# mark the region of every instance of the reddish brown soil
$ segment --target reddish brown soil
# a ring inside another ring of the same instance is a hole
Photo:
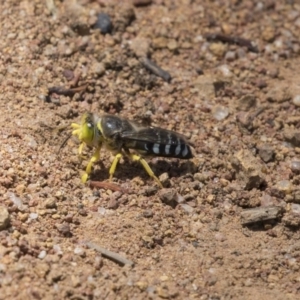
[[[300,7],[297,1],[176,0],[130,1],[47,0],[25,1],[9,0],[0,2],[0,229],[0,299],[250,299],[299,299],[300,279],[299,267],[300,253],[299,229],[300,223],[300,77]],[[78,122],[85,111],[101,114],[108,113],[183,133],[195,145],[196,156],[191,161],[157,158],[148,159],[149,163],[166,188],[159,190],[139,164],[123,160],[115,173],[114,184],[123,189],[115,192],[115,186],[106,186],[112,155],[103,149],[100,162],[94,168],[91,179],[101,183],[103,188],[86,186],[79,179],[93,151],[85,149],[86,158],[80,159],[77,154],[79,141],[72,137],[59,152],[60,147],[71,131],[70,123]],[[245,208],[279,206],[282,211],[278,218],[243,226],[240,216]],[[111,19],[113,32],[103,35],[94,25],[100,12],[107,13]],[[97,247],[112,251],[133,263],[123,266],[102,255]],[[146,56],[168,73],[163,73],[164,80],[147,69]]]

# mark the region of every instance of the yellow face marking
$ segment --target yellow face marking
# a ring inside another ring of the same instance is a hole
[[[92,123],[89,123],[88,119],[89,115],[88,114],[84,114],[81,120],[81,124],[73,123],[72,122],[71,127],[76,130],[73,130],[72,135],[73,135],[77,136],[80,141],[82,142],[79,147],[78,151],[80,156],[81,156],[83,149],[84,145],[86,144],[91,146],[93,142],[94,136],[94,131],[95,129]],[[95,162],[99,160],[100,156],[101,143],[97,148],[90,160],[86,168],[86,170],[81,179],[84,183],[87,181],[90,174],[92,170],[92,167]]]
[[[88,120],[88,114],[84,114],[82,117],[81,122],[81,124],[73,123],[71,125],[72,128],[76,130],[73,130],[72,135],[73,135],[77,136],[79,140],[89,145],[91,145],[93,141],[94,137],[94,126]]]

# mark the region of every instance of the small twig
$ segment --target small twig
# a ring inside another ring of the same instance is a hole
[[[224,43],[235,44],[245,47],[250,51],[257,53],[259,52],[257,47],[253,45],[252,41],[249,40],[244,38],[231,36],[226,35],[217,33],[213,33],[211,34],[206,34],[205,37],[208,41],[219,41]]]
[[[90,181],[89,184],[90,187],[93,188],[98,188],[109,189],[113,191],[118,191],[124,193],[128,193],[128,190],[127,190],[120,186],[116,184],[108,182],[94,181]]]
[[[117,253],[113,252],[95,244],[91,242],[85,242],[85,244],[86,246],[99,252],[105,257],[123,266],[127,264],[127,265],[134,266],[134,262],[123,257]]]
[[[167,82],[170,82],[171,80],[171,75],[166,71],[161,68],[148,58],[144,57],[145,58],[141,58],[140,61],[145,68],[156,75],[160,77]]]
[[[74,88],[66,88],[62,86],[57,86],[48,88],[48,92],[49,94],[53,94],[54,93],[58,95],[62,95],[72,97],[75,93],[84,91],[87,87],[88,86],[87,84],[82,86]]]

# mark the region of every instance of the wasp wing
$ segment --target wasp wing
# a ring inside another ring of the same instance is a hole
[[[192,150],[187,140],[184,136],[173,131],[168,130],[155,127],[147,127],[145,128],[136,128],[135,130],[125,131],[121,132],[121,138],[124,143],[125,148],[133,149],[146,155],[152,155],[168,157],[187,158],[192,158]]]

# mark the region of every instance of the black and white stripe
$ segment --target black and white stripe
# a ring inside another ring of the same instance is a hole
[[[142,150],[144,150],[145,154],[158,156],[165,157],[171,157],[184,159],[188,159],[193,157],[191,147],[187,144],[172,144],[174,145],[166,144],[162,144],[146,142],[137,142],[136,144],[136,148]]]
[[[142,155],[151,155],[165,157],[171,157],[183,159],[189,159],[193,157],[192,150],[185,137],[172,131],[161,129],[162,128],[148,127],[150,128],[145,128],[134,133],[123,133],[122,137],[126,143],[122,144],[127,148],[132,149],[139,151]]]

